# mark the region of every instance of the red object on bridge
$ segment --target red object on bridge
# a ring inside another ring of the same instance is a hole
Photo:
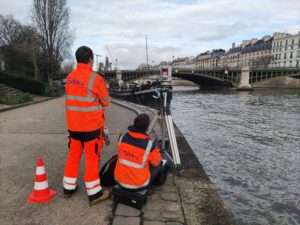
[[[57,192],[53,190],[48,187],[48,182],[46,173],[44,165],[42,158],[39,158],[37,161],[35,176],[35,180],[33,189],[27,200],[28,203],[45,203],[49,202],[55,197],[56,193]]]

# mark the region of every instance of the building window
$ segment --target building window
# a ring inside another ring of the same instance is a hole
[[[299,67],[299,60],[297,60],[296,65],[296,67]]]
[[[298,58],[300,58],[300,50],[298,50],[297,55]]]
[[[288,58],[287,57],[286,53],[284,53],[284,59]]]
[[[293,57],[293,52],[290,52],[290,59],[294,58]]]
[[[294,39],[292,39],[291,45],[291,49],[295,48],[294,47]]]

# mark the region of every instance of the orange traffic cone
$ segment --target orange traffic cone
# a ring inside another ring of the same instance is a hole
[[[48,182],[46,173],[44,165],[42,158],[37,159],[37,163],[35,175],[35,180],[33,189],[31,193],[28,197],[27,201],[29,202],[27,203],[45,203],[49,202],[53,199],[56,194],[56,192],[48,187]]]

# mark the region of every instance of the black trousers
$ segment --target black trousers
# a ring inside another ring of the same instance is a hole
[[[159,166],[155,167],[151,166],[150,169],[151,176],[149,185],[148,186],[148,187],[154,184],[156,179],[160,176],[161,176],[162,173],[166,173],[167,171],[167,167],[166,163],[165,165],[160,164]]]

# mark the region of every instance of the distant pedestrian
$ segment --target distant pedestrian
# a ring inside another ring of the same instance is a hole
[[[104,110],[109,104],[110,99],[105,81],[102,77],[92,70],[93,62],[93,52],[89,47],[83,46],[76,50],[77,67],[68,76],[66,80],[66,102],[65,100],[67,126],[69,133],[69,141],[68,146],[69,150],[65,167],[63,180],[64,196],[69,197],[77,191],[77,179],[81,156],[84,151],[85,156],[85,170],[84,181],[90,204],[91,205],[95,204],[109,197],[109,192],[101,188],[99,174],[99,164],[102,148],[104,141]]]

